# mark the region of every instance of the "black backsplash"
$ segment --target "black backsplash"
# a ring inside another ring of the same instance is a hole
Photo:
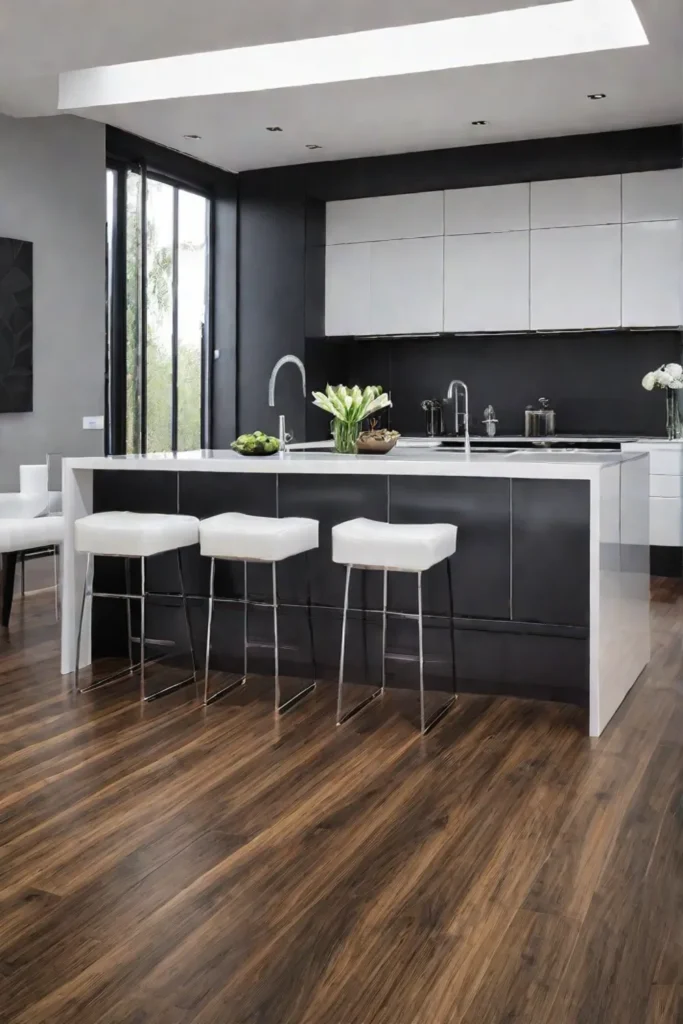
[[[524,409],[542,396],[549,398],[557,414],[557,434],[662,436],[665,429],[664,397],[660,392],[646,392],[641,385],[643,374],[664,362],[680,361],[682,337],[679,331],[628,333],[598,333],[442,338],[416,338],[333,341],[307,340],[306,359],[310,388],[321,389],[326,383],[379,384],[392,393],[391,426],[407,435],[424,434],[424,417],[420,402],[425,398],[444,398],[450,379],[461,378],[469,387],[472,434],[482,434],[483,411],[489,403],[495,407],[499,434],[523,434]],[[329,416],[312,407],[307,416],[307,439],[323,439],[329,435]],[[452,430],[452,409],[445,408],[446,430]]]

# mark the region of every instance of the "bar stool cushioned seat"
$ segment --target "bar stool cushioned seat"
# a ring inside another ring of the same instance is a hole
[[[0,552],[15,552],[50,545],[60,545],[64,538],[64,519],[60,516],[45,516],[31,519],[25,518],[16,518],[0,519]]]
[[[199,539],[199,522],[194,516],[123,512],[103,512],[92,514],[75,522],[75,546],[78,551],[94,554],[142,558],[196,544]]]
[[[317,548],[319,543],[319,525],[317,520],[293,517],[280,519],[230,512],[203,520],[200,527],[200,549],[202,555],[213,558],[249,561],[278,562],[298,554]]]
[[[363,518],[358,518],[338,525],[332,529],[333,549],[333,561],[346,565],[409,572],[423,572],[452,555],[456,551],[457,527],[450,524],[431,524],[405,525],[374,521]]]

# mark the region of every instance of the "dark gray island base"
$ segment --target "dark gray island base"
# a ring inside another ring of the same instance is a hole
[[[335,523],[361,516],[398,523],[452,522],[459,527],[457,551],[453,561],[453,614],[458,691],[556,700],[589,707],[590,548],[590,480],[371,475],[122,471],[94,471],[93,511],[177,512],[205,517],[229,511],[268,516],[305,516],[320,520],[320,550],[288,560],[278,566],[282,674],[309,677],[312,657],[320,680],[337,680],[344,581],[344,569],[332,563],[330,532]],[[374,683],[380,678],[381,636],[381,573],[354,573],[347,653],[347,680]],[[451,618],[446,569],[438,566],[424,575],[426,684],[433,689],[448,689],[451,685]],[[243,662],[241,605],[220,603],[215,610],[211,668],[239,672]],[[96,598],[93,608],[93,658],[127,654],[125,602]],[[191,616],[196,649],[202,653],[205,646],[209,564],[194,548],[182,553],[186,586],[192,598]],[[161,597],[148,601],[149,635],[168,640],[183,635],[182,612],[176,599]],[[147,589],[164,594],[177,592],[175,553],[147,560]],[[394,655],[417,653],[417,630],[411,621],[389,618],[388,651]],[[389,574],[389,607],[395,611],[416,612],[415,584],[409,575]],[[223,598],[243,598],[243,563],[218,562],[215,593]],[[122,559],[98,559],[96,589],[112,593],[125,592]],[[258,607],[249,610],[250,642],[272,642],[272,612]],[[249,599],[270,602],[270,566],[249,566]],[[387,685],[417,688],[415,665],[389,659]],[[272,654],[255,648],[250,651],[250,672],[272,674]],[[309,624],[310,595],[313,649]]]

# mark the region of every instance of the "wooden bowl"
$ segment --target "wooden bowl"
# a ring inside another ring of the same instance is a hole
[[[393,438],[387,441],[383,440],[369,438],[364,440],[358,439],[357,450],[359,454],[386,454],[394,448],[397,442],[398,438]]]

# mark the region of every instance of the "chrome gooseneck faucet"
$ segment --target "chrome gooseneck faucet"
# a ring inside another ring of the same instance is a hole
[[[303,395],[305,399],[307,393],[306,382],[306,371],[303,363],[299,358],[292,354],[288,354],[280,358],[276,363],[271,373],[268,389],[268,401],[271,408],[275,408],[275,387],[278,374],[281,368],[288,363],[292,363],[296,365],[301,373]],[[279,438],[281,451],[286,451],[288,442],[292,438],[287,436],[285,417],[284,415],[279,415]]]
[[[447,396],[449,400],[454,400],[454,431],[456,436],[459,436],[459,394],[461,390],[464,397],[464,407],[463,418],[465,442],[465,452],[468,456],[471,450],[469,428],[469,398],[468,389],[465,383],[460,380],[452,380],[449,385]]]

